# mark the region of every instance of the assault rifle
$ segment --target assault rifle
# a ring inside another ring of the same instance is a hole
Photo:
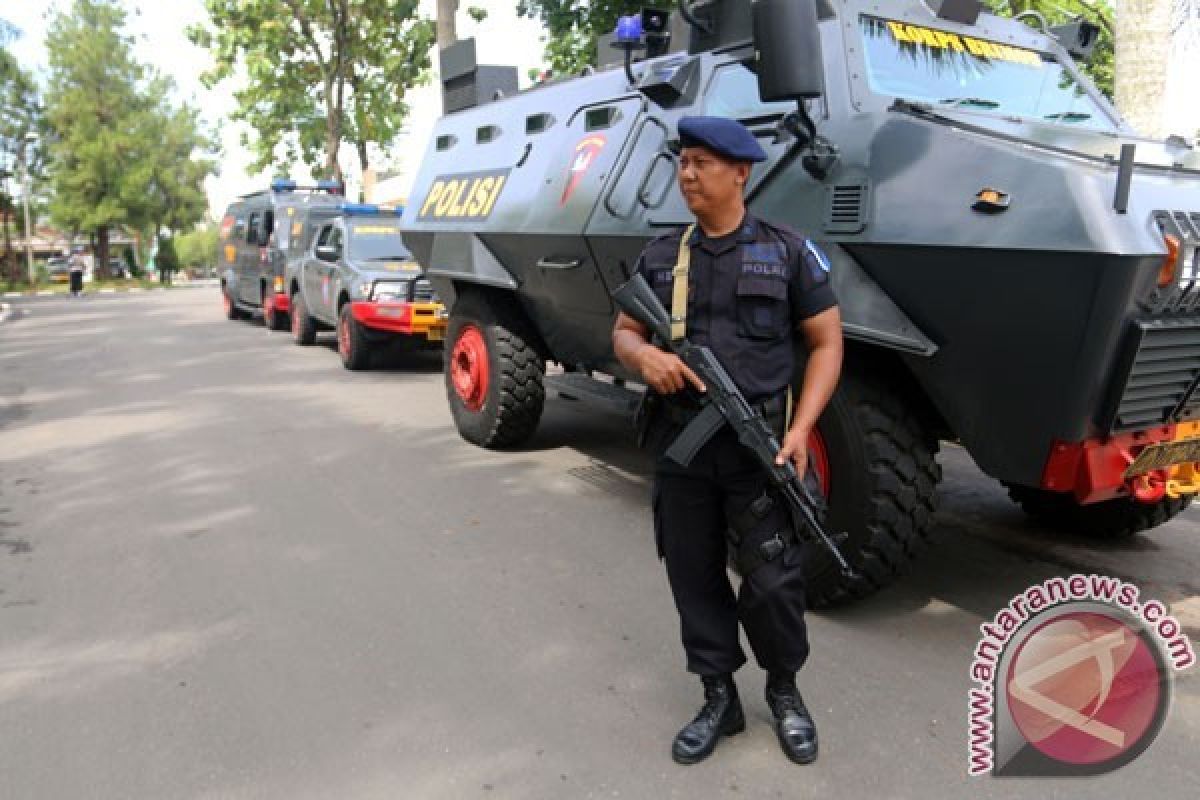
[[[657,296],[641,275],[635,275],[612,294],[621,311],[649,328],[659,342],[680,358],[702,381],[706,388],[702,410],[688,424],[667,450],[666,456],[684,466],[688,465],[701,447],[726,424],[732,427],[740,443],[753,452],[774,486],[781,492],[793,514],[798,513],[806,524],[799,527],[822,544],[836,560],[843,576],[849,580],[858,577],[831,537],[817,519],[817,503],[789,459],[782,465],[775,464],[780,444],[766,419],[748,403],[732,379],[709,348],[692,344],[685,339],[677,343],[672,341],[670,333],[670,317]],[[847,535],[841,534],[838,538],[844,541]]]

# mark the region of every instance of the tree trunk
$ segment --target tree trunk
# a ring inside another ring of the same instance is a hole
[[[1157,138],[1165,136],[1165,94],[1170,46],[1171,0],[1116,0],[1114,51],[1114,97],[1116,106],[1129,124],[1141,134]]]
[[[13,266],[13,252],[10,229],[10,222],[12,209],[15,205],[6,191],[0,190],[0,197],[5,199],[4,205],[0,209],[0,213],[3,217],[4,257],[0,261],[3,265],[4,276],[10,283],[14,282],[16,271]]]
[[[457,41],[455,16],[459,6],[459,0],[437,0],[437,11],[436,32],[438,48],[443,49]]]
[[[94,251],[96,263],[94,264],[93,271],[95,277],[111,278],[108,261],[109,243],[109,234],[107,226],[101,226],[96,233],[96,246]]]
[[[372,202],[375,179],[374,173],[370,166],[366,141],[359,139],[355,144],[360,164],[361,176],[360,202]]]

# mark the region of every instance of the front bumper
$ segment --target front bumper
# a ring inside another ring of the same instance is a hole
[[[1129,433],[1072,443],[1055,442],[1047,460],[1041,483],[1042,489],[1071,493],[1080,504],[1088,504],[1125,496],[1149,503],[1157,502],[1164,497],[1176,498],[1200,492],[1200,461],[1174,464],[1140,475],[1126,475],[1127,471],[1144,448],[1163,443],[1200,439],[1200,422],[1183,422]]]
[[[431,302],[353,301],[351,305],[351,314],[356,321],[368,328],[402,335],[423,336],[429,341],[443,341],[447,325],[443,312],[444,307],[441,303]]]

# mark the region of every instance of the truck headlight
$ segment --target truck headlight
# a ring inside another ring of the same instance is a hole
[[[376,301],[403,301],[407,299],[408,293],[408,282],[402,281],[381,281],[375,283],[371,298]]]

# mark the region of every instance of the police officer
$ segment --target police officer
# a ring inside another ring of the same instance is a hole
[[[613,333],[614,350],[621,362],[641,375],[649,388],[643,409],[645,441],[657,456],[653,496],[655,535],[679,615],[688,671],[701,676],[706,700],[698,715],[673,739],[672,756],[679,763],[694,764],[711,754],[720,736],[741,732],[746,724],[732,674],[747,660],[739,644],[738,623],[742,624],[758,664],[768,673],[765,693],[782,749],[796,763],[811,763],[817,756],[817,730],[795,685],[795,675],[808,656],[800,548],[789,511],[750,452],[740,445],[727,425],[708,441],[686,468],[664,457],[664,450],[698,410],[705,386],[679,358],[650,342],[646,327],[621,313]],[[749,402],[760,409],[782,437],[779,464],[790,458],[813,487],[807,452],[809,434],[836,387],[842,359],[841,323],[824,255],[811,241],[748,214],[743,198],[752,163],[767,158],[754,136],[737,121],[713,117],[684,117],[679,123],[679,186],[696,224],[650,242],[636,266],[672,314],[673,336],[710,347]],[[795,334],[808,346],[801,390],[793,405],[790,384],[795,371]],[[726,574],[729,535],[742,580],[736,595]]]

